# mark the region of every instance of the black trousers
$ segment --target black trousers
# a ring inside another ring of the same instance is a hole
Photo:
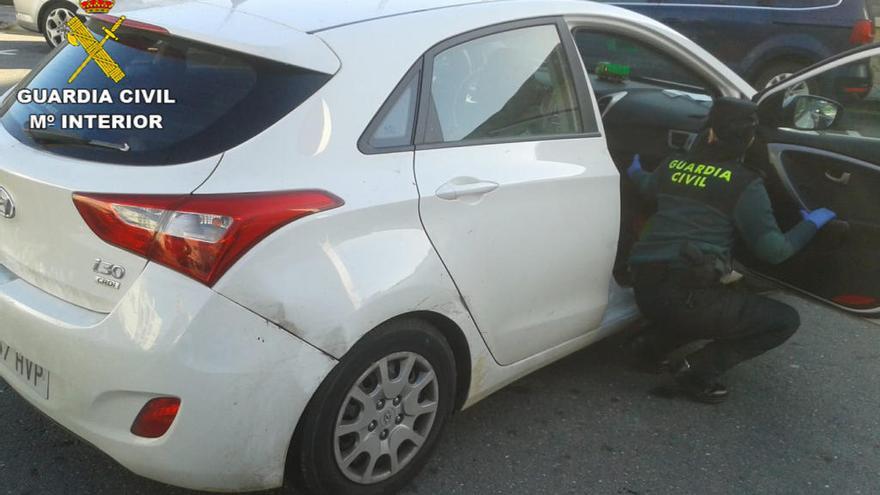
[[[725,286],[717,282],[694,283],[684,271],[659,272],[635,267],[633,271],[636,300],[641,312],[651,321],[649,338],[657,355],[664,355],[688,343],[700,340],[712,340],[707,346],[686,357],[693,370],[707,380],[713,380],[737,364],[757,356],[782,344],[792,336],[800,325],[800,319],[796,310],[787,304],[737,288]]]

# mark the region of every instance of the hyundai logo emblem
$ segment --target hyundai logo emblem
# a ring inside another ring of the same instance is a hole
[[[4,217],[9,219],[15,217],[15,205],[12,197],[6,189],[0,186],[0,213]]]

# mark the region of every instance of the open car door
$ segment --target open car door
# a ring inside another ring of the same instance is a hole
[[[751,270],[850,311],[871,316],[880,316],[880,45],[874,45],[845,53],[809,68],[788,80],[755,96],[761,115],[760,138],[752,162],[764,167],[769,191],[780,226],[786,230],[801,220],[800,210],[825,207],[837,212],[838,219],[825,227],[804,250],[785,263],[774,266],[760,263],[741,250],[739,257]]]

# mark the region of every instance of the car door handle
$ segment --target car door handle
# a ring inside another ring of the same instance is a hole
[[[493,191],[499,187],[499,184],[491,181],[484,181],[470,177],[457,177],[441,185],[436,191],[436,196],[445,200],[455,200],[462,197],[471,196],[483,195]]]
[[[825,177],[829,180],[838,184],[845,185],[849,184],[851,178],[851,174],[847,172],[843,172],[840,176],[836,177],[831,174],[831,172],[825,172]]]

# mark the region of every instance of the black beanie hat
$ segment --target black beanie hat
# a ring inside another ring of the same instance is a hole
[[[714,130],[717,137],[725,144],[736,147],[747,147],[755,135],[758,123],[757,105],[750,101],[738,98],[722,97],[715,100],[709,115],[708,126]]]

